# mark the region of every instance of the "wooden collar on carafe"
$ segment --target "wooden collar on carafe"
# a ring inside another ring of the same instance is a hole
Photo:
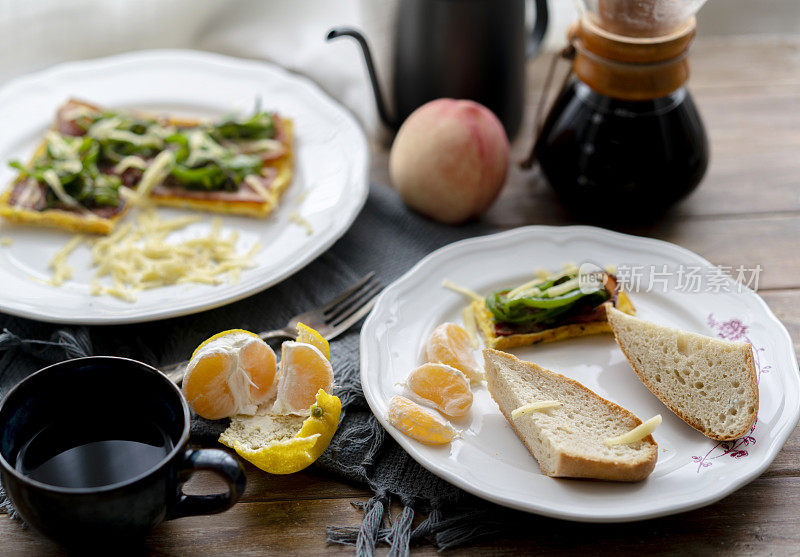
[[[680,88],[688,80],[689,70],[687,50],[695,34],[696,21],[693,16],[675,32],[660,37],[644,38],[629,37],[612,33],[598,26],[589,15],[585,15],[570,28],[569,37],[575,49],[573,68],[577,76],[596,92],[611,97],[631,101],[652,99],[665,96]]]

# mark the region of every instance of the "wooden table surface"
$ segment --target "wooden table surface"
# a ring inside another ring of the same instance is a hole
[[[691,87],[708,129],[712,151],[710,168],[700,188],[664,219],[633,232],[677,243],[720,265],[761,265],[760,293],[789,330],[798,350],[800,338],[800,37],[766,38],[699,39],[693,47]],[[510,538],[491,538],[449,553],[468,554],[533,554],[558,552],[578,554],[631,552],[699,554],[709,552],[800,554],[800,430],[796,429],[774,462],[760,478],[714,505],[683,514],[633,524],[597,525],[566,522],[531,515],[529,529]],[[325,525],[358,525],[362,514],[350,504],[370,496],[368,492],[309,471],[286,477],[270,476],[248,466],[248,488],[240,504],[220,515],[185,518],[158,526],[140,549],[166,555],[246,554],[315,555],[324,552],[350,554],[351,548],[325,545]],[[528,224],[570,224],[574,221],[561,210],[538,174],[514,170],[502,195],[485,219],[505,229]],[[4,516],[0,517],[0,555],[36,555],[59,552],[56,546]],[[539,90],[549,57],[541,57],[532,64],[530,75],[531,106]],[[388,184],[386,150],[375,150],[372,179]],[[209,492],[219,489],[212,478],[205,476],[193,479],[191,490]],[[519,159],[530,145],[525,131],[512,147]],[[428,545],[415,550],[421,554],[436,554]]]

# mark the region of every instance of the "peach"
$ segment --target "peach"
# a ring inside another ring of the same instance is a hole
[[[402,125],[392,145],[390,157],[390,175],[393,185],[408,206],[429,217],[448,224],[459,224],[485,211],[497,197],[505,181],[509,163],[509,143],[502,124],[489,109],[473,101],[442,98],[429,102],[415,110]]]

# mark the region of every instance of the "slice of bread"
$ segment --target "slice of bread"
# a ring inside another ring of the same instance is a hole
[[[759,394],[752,347],[749,343],[728,341],[649,322],[610,308],[606,314],[616,339],[628,361],[642,382],[677,415],[688,424],[710,438],[723,441],[736,439],[748,433],[758,414]]]
[[[643,423],[635,415],[623,408],[601,397],[578,382],[506,353],[491,349],[483,351],[488,389],[506,419],[537,461],[544,475],[556,477],[590,478],[619,481],[641,481],[654,470],[658,454],[657,445],[650,434],[635,443],[607,446],[605,440],[626,433]],[[514,418],[511,414],[517,409],[536,401],[558,401],[562,406],[541,411],[533,411]]]

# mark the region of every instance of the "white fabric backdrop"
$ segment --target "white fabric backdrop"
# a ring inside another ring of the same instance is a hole
[[[344,38],[325,43],[327,31],[336,25],[352,25],[364,30],[369,40],[386,94],[390,72],[389,40],[396,0],[0,0],[0,84],[15,76],[45,68],[59,62],[92,58],[140,49],[173,47],[202,49],[237,56],[269,60],[310,77],[354,112],[371,133],[379,130],[378,121],[361,54],[352,40]],[[561,7],[554,10],[554,27],[565,27],[574,15]],[[560,38],[563,33],[553,32],[550,36]]]
[[[376,130],[377,119],[361,56],[354,43],[346,38],[326,44],[325,37],[329,28],[338,25],[356,25],[367,32],[377,56],[381,76],[389,76],[386,48],[381,38],[387,36],[394,0],[33,0],[0,0],[0,84],[15,76],[45,68],[59,62],[92,58],[140,49],[177,47],[202,49],[237,56],[270,60],[310,77],[355,112],[369,130]]]
[[[328,44],[324,39],[329,28],[338,25],[354,25],[363,29],[369,38],[385,90],[390,70],[389,41],[393,10],[398,0],[0,0],[0,84],[15,76],[47,67],[59,62],[97,57],[139,49],[173,47],[202,49],[238,56],[270,60],[312,78],[352,110],[370,131],[377,130],[377,118],[360,53],[353,42],[345,38]],[[797,0],[764,0],[773,10],[758,9],[760,4],[746,0],[710,1],[701,12],[700,27],[704,34],[769,30],[786,31],[773,22],[778,17],[791,23],[791,29],[800,28],[800,9]],[[565,30],[576,14],[576,0],[549,0],[551,15],[547,46],[552,48],[564,42]],[[772,13],[770,21],[758,24],[767,12]]]

